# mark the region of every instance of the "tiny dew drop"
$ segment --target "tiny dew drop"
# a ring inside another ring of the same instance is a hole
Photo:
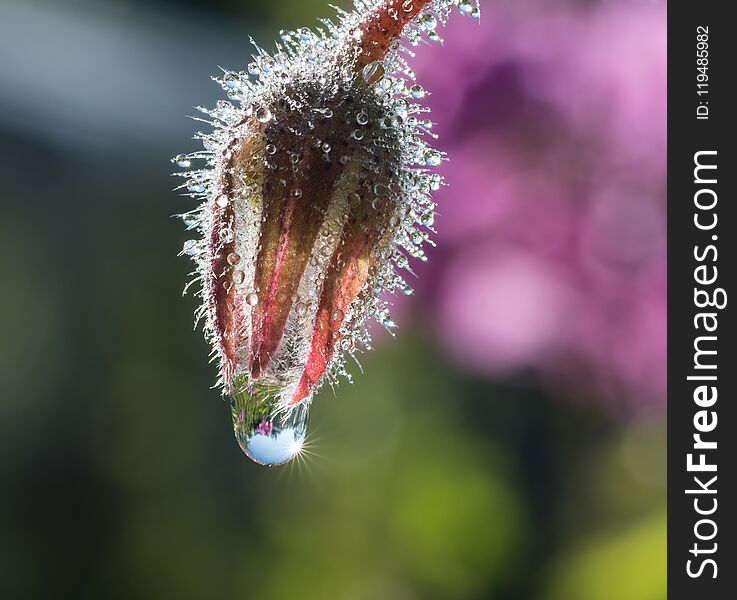
[[[256,112],[256,119],[262,123],[266,123],[270,121],[272,117],[271,113],[268,107],[259,107]]]
[[[202,193],[205,191],[206,187],[204,183],[193,180],[187,181],[187,189],[192,193]]]
[[[437,27],[437,20],[433,14],[429,13],[424,13],[420,19],[420,23],[422,28],[428,31],[433,30]]]
[[[265,146],[265,150],[267,154],[271,155],[275,154],[277,150],[275,145],[273,144],[268,144]]]
[[[378,82],[383,78],[385,71],[383,64],[379,61],[374,61],[363,68],[362,74],[364,79],[366,83],[370,85],[374,84]]]
[[[435,150],[427,150],[424,154],[423,158],[425,163],[430,166],[436,166],[440,164],[442,157],[441,153]]]
[[[259,301],[258,294],[255,292],[250,292],[246,297],[246,303],[250,306],[252,307],[257,305]]]
[[[198,244],[196,240],[186,240],[183,246],[182,253],[191,256],[197,256],[199,253],[199,249]]]
[[[233,72],[229,72],[224,75],[223,80],[226,85],[229,89],[234,89],[238,87],[240,82],[238,74]]]
[[[356,118],[356,122],[360,125],[365,125],[368,123],[369,119],[367,113],[363,111],[359,112]]]
[[[419,84],[415,84],[410,87],[410,92],[411,96],[415,99],[422,99],[426,94],[426,92]]]
[[[361,201],[361,196],[357,193],[353,192],[348,195],[348,198],[349,204],[352,208],[356,208],[360,205]]]
[[[471,0],[458,0],[457,4],[459,11],[463,14],[468,14],[472,12],[474,5]]]
[[[223,195],[222,195],[217,198],[216,203],[218,207],[223,208],[227,207],[229,203],[227,196]]]
[[[245,278],[245,273],[241,270],[237,270],[233,272],[232,277],[233,283],[238,285],[244,282]]]
[[[173,160],[179,168],[189,168],[191,165],[191,161],[185,154],[181,154],[176,156]]]
[[[241,258],[239,254],[234,252],[232,252],[227,255],[227,261],[232,267],[240,262]]]

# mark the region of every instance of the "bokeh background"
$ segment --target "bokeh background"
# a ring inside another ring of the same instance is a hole
[[[187,236],[174,215],[192,206],[172,191],[170,156],[195,149],[192,107],[219,99],[219,88],[208,79],[218,66],[240,69],[249,61],[248,35],[267,46],[280,29],[313,24],[332,13],[324,0],[0,0],[0,594],[2,598],[353,600],[393,599],[660,600],[665,598],[665,3],[655,1],[483,0],[480,25],[456,16],[442,34],[446,43],[420,48],[414,65],[433,107],[450,186],[439,193],[438,246],[419,270],[416,295],[396,305],[400,330],[396,339],[380,335],[355,384],[321,392],[313,407],[311,450],[304,464],[269,471],[248,462],[233,440],[228,407],[211,387],[216,376],[200,333],[191,331],[195,298],[180,296],[190,265],[176,255]]]

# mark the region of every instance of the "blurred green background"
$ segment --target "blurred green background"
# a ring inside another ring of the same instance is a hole
[[[380,335],[355,384],[322,391],[313,405],[310,450],[302,463],[269,470],[248,462],[233,439],[228,407],[211,387],[216,377],[200,332],[191,331],[195,298],[180,296],[190,265],[176,256],[186,236],[179,221],[168,217],[189,208],[172,190],[169,157],[192,148],[192,104],[213,104],[219,92],[208,80],[218,65],[238,67],[247,63],[249,33],[265,45],[283,28],[300,26],[332,13],[322,0],[105,2],[4,0],[0,7],[0,171],[2,212],[0,234],[0,598],[85,598],[370,600],[377,599],[663,600],[665,595],[665,435],[663,410],[624,411],[586,384],[593,375],[581,368],[580,385],[554,386],[531,369],[497,375],[465,368],[438,343],[431,311],[405,311],[396,340]],[[568,3],[576,10],[589,11],[591,3]]]

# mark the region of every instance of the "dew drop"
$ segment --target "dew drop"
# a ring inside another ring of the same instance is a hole
[[[322,148],[323,152],[328,153],[332,150],[331,145],[328,143],[324,143],[323,145],[322,143]]]
[[[362,73],[363,77],[367,84],[372,85],[378,82],[383,78],[385,71],[383,64],[379,61],[374,61],[364,67]]]
[[[459,11],[463,14],[467,14],[471,13],[474,7],[472,0],[458,0],[457,4]]]
[[[265,150],[267,154],[271,155],[275,154],[277,150],[275,145],[273,144],[268,144],[265,146]]]
[[[196,240],[186,240],[183,246],[182,253],[191,256],[197,256],[199,253],[199,249],[198,244]]]
[[[205,191],[206,187],[204,183],[193,180],[187,181],[187,189],[192,193],[202,193]]]
[[[305,400],[289,410],[283,410],[279,402],[279,396],[270,390],[258,390],[253,393],[243,390],[233,395],[231,402],[231,408],[235,438],[243,451],[252,461],[265,466],[276,466],[287,462],[300,455],[305,443],[309,418],[309,400]]]
[[[421,85],[415,84],[410,87],[410,92],[411,96],[415,99],[419,99],[423,98],[426,94],[425,90]]]
[[[232,252],[227,255],[227,261],[229,265],[233,266],[239,263],[241,259],[241,257],[238,253]]]
[[[361,110],[356,117],[356,122],[360,125],[365,125],[369,122],[369,118],[366,112],[362,111]]]
[[[348,195],[348,199],[350,207],[352,208],[356,208],[360,205],[361,201],[361,196],[357,193],[353,192]]]
[[[224,208],[228,206],[229,202],[229,201],[226,195],[222,195],[217,198],[216,203],[220,208]]]
[[[252,307],[257,305],[259,300],[258,296],[256,292],[250,292],[246,297],[246,303],[250,306]]]
[[[421,16],[420,23],[422,28],[428,31],[433,30],[437,27],[437,20],[434,15],[430,13],[426,13]]]
[[[219,233],[219,236],[222,243],[227,244],[232,243],[233,239],[234,239],[234,235],[233,230],[228,227],[222,228]]]
[[[181,154],[176,156],[173,160],[179,168],[189,168],[191,165],[191,161],[185,154]]]
[[[291,193],[292,197],[297,198],[301,198],[303,194],[302,190],[299,188],[294,188]]]
[[[259,107],[256,112],[256,119],[262,123],[266,123],[270,121],[272,117],[270,110],[266,107]]]
[[[355,140],[359,141],[363,139],[364,137],[364,132],[359,129],[357,129],[353,131],[352,136]]]
[[[245,273],[241,270],[237,270],[233,272],[232,276],[232,280],[234,284],[238,285],[243,283],[245,279]]]
[[[441,153],[435,150],[430,149],[424,152],[423,158],[424,162],[429,166],[436,166],[441,163],[442,157]]]

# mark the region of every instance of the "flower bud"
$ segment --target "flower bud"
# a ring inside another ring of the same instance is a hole
[[[337,24],[325,20],[325,30],[283,31],[275,52],[271,56],[260,48],[245,72],[227,72],[218,79],[231,100],[202,111],[211,117],[215,132],[200,135],[205,151],[176,157],[176,164],[193,169],[185,172],[189,194],[203,201],[196,210],[183,216],[189,227],[198,229],[202,239],[188,242],[183,250],[195,260],[204,302],[197,318],[205,316],[205,332],[220,363],[220,384],[232,400],[235,435],[247,455],[264,464],[278,464],[293,457],[303,445],[311,396],[325,381],[336,384],[340,376],[349,377],[345,361],[371,346],[365,321],[372,316],[389,329],[394,327],[381,292],[412,292],[399,271],[408,267],[407,255],[424,259],[422,246],[428,238],[435,206],[429,195],[442,181],[431,169],[441,162],[442,154],[428,146],[427,120],[416,116],[428,110],[417,103],[413,74],[402,57],[401,38],[415,45],[427,31],[422,24],[444,22],[454,2],[447,0],[358,0],[354,12],[341,12]]]

